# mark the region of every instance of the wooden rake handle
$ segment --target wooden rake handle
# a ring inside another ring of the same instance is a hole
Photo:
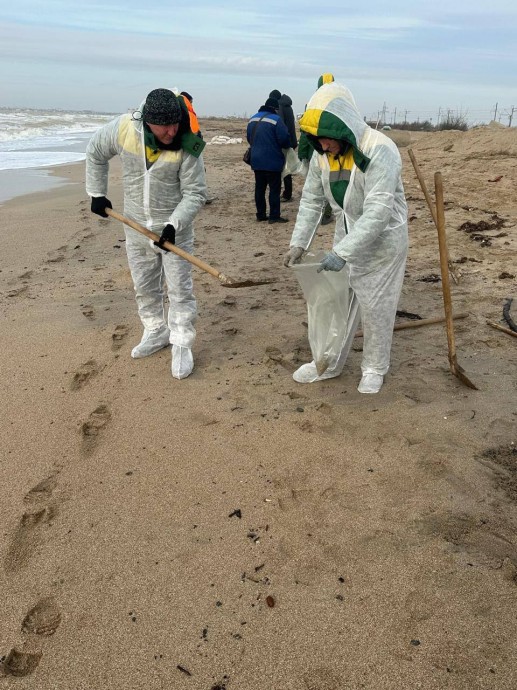
[[[170,251],[181,257],[200,269],[219,279],[224,284],[228,283],[229,278],[210,265],[169,242],[165,241],[162,245]],[[128,226],[152,240],[156,242],[160,241],[160,236],[136,222],[129,219],[110,208],[106,208],[105,211],[108,215]]]

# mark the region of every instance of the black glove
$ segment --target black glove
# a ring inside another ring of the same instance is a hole
[[[159,242],[155,242],[153,243],[164,251],[170,251],[162,245],[166,241],[172,243],[170,244],[175,244],[176,234],[176,230],[172,224],[166,224],[161,234]]]
[[[111,203],[106,197],[102,196],[103,197],[91,197],[91,212],[96,214],[107,219],[108,215],[105,211],[107,207],[111,209],[113,208]]]

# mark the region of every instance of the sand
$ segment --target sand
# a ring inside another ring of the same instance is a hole
[[[305,304],[293,273],[282,266],[304,180],[294,179],[295,201],[284,206],[291,223],[281,227],[255,222],[252,173],[241,161],[245,145],[208,146],[205,155],[210,191],[217,199],[200,212],[196,225],[196,254],[232,278],[275,279],[272,284],[232,291],[195,268],[199,313],[195,374],[180,382],[170,377],[170,349],[143,360],[131,360],[129,351],[142,335],[124,252],[122,225],[92,215],[83,189],[84,165],[62,166],[55,172],[72,183],[43,193],[16,198],[2,206],[0,294],[2,501],[0,656],[9,655],[7,669],[31,672],[23,678],[6,675],[1,688],[32,690],[173,690],[512,689],[517,687],[516,611],[517,595],[516,339],[486,326],[486,319],[501,323],[504,298],[516,297],[517,131],[493,126],[468,131],[411,135],[413,149],[431,191],[434,171],[443,172],[450,255],[461,276],[452,287],[455,310],[470,315],[456,324],[458,361],[480,390],[468,390],[448,370],[446,333],[442,324],[395,333],[390,372],[379,396],[359,395],[361,338],[356,343],[341,377],[305,387],[292,381],[292,370],[309,359]],[[404,146],[404,178],[410,212],[410,255],[399,309],[427,318],[443,314],[440,282],[427,282],[440,273],[436,232]],[[242,136],[245,122],[209,119],[202,123],[207,140],[216,135]],[[114,164],[108,196],[121,211],[120,168]],[[496,228],[466,233],[461,224],[492,223]],[[331,231],[325,227],[316,246],[329,247]]]

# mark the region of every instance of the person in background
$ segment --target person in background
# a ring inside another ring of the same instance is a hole
[[[179,100],[183,103],[187,110],[189,115],[191,131],[202,139],[203,139],[197,115],[194,110],[193,105],[193,98],[187,91],[183,91],[178,94]],[[207,196],[205,202],[206,206],[210,204],[218,198],[210,194],[207,189]]]
[[[281,174],[285,162],[285,158],[282,150],[290,146],[289,132],[277,113],[279,105],[277,99],[269,98],[250,119],[247,126],[247,140],[251,148],[251,166],[255,176],[255,193],[256,215],[257,221],[267,221],[271,224],[276,223],[287,223],[288,219],[280,217]],[[269,217],[266,212],[266,190],[269,186]]]
[[[301,131],[299,140],[298,155],[299,159],[308,167],[311,158],[314,150],[310,144],[304,131]],[[321,225],[326,225],[332,222],[333,218],[332,208],[329,203],[325,203],[321,221]],[[335,82],[334,74],[328,73],[323,73],[318,79],[317,85],[319,89],[323,84]]]
[[[397,305],[402,286],[408,246],[407,208],[401,176],[401,158],[396,145],[386,136],[368,126],[361,117],[351,93],[345,86],[334,82],[325,84],[318,89],[309,102],[299,125],[315,152],[311,160],[289,249],[284,258],[284,265],[290,266],[299,261],[313,239],[325,198],[331,205],[337,222],[332,248],[321,261],[318,271],[340,271],[348,264],[349,282],[359,306],[356,317],[349,323],[348,335],[353,337],[360,316],[363,328],[362,376],[358,389],[360,393],[378,393],[389,367],[392,337]],[[292,375],[297,382],[306,383],[339,376],[343,368],[352,340],[347,336],[340,355],[320,377],[317,372],[315,362],[305,364]]]
[[[191,95],[186,91],[182,91],[180,95],[188,111],[190,123],[190,128],[192,132],[202,138],[198,119],[193,107],[193,99]]]
[[[138,311],[144,330],[142,340],[130,353],[133,358],[144,358],[172,344],[172,376],[180,380],[189,376],[194,366],[192,349],[196,333],[194,326],[197,314],[190,263],[164,248],[162,242],[167,241],[192,254],[194,244],[193,221],[206,200],[206,182],[202,153],[205,143],[190,130],[188,111],[182,108],[176,95],[168,89],[161,88],[151,91],[136,113],[122,115],[99,129],[90,140],[86,152],[86,190],[91,198],[91,212],[107,218],[106,209],[113,206],[107,197],[108,187],[109,160],[118,154],[122,163],[124,195],[124,215],[160,235],[160,240],[157,244],[125,225],[126,251],[135,290]],[[169,306],[167,319],[165,315],[163,277],[167,284]]]
[[[291,99],[287,94],[282,94],[279,100],[279,109],[278,114],[286,126],[289,133],[290,141],[290,147],[296,150],[298,143],[296,132],[295,119]],[[287,174],[284,178],[284,190],[281,197],[282,201],[291,201],[292,197],[292,176]]]

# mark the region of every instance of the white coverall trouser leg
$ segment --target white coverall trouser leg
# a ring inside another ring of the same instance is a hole
[[[389,369],[391,348],[396,312],[404,278],[407,250],[398,255],[386,266],[366,274],[350,265],[350,285],[358,300],[363,331],[363,355],[361,368],[363,373],[374,373],[384,376]]]
[[[170,332],[170,343],[192,349],[196,333],[194,326],[197,314],[197,306],[193,291],[191,264],[172,252],[164,252],[150,243],[149,239],[129,228],[125,228],[127,257],[134,285],[139,316],[145,329],[149,331],[159,330],[165,326],[164,301],[165,293],[163,279],[165,277],[169,302],[168,325]],[[185,240],[177,242],[177,246],[187,252],[192,253],[194,241],[192,236]]]

